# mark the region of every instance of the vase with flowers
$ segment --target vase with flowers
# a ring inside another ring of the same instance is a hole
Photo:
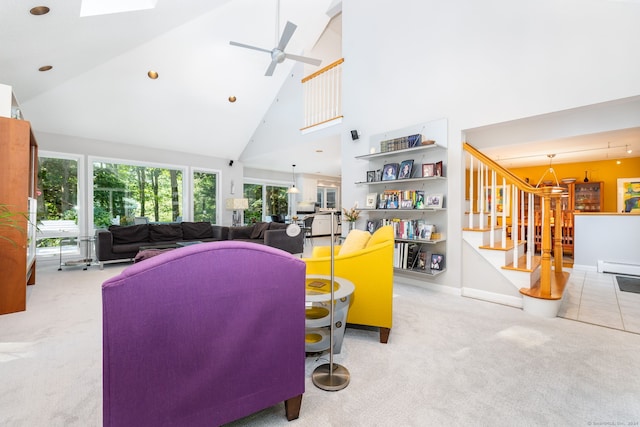
[[[348,227],[349,231],[353,229],[355,229],[355,223],[359,217],[360,215],[360,211],[356,209],[356,207],[355,206],[350,209],[343,208],[343,212],[344,220],[348,222],[349,226]]]

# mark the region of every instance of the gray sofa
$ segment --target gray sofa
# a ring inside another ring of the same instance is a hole
[[[199,241],[204,242],[223,241],[228,239],[229,227],[214,225],[208,222],[180,222],[182,223],[159,224],[144,224],[125,226],[110,226],[108,230],[96,230],[95,255],[102,269],[104,262],[116,262],[132,260],[142,246],[169,247],[180,242]]]
[[[300,233],[296,236],[290,237],[286,232],[287,224],[274,222],[259,222],[248,226],[236,226],[229,227],[228,239],[263,244],[283,250],[292,254],[299,254],[303,253],[304,239],[304,233]]]

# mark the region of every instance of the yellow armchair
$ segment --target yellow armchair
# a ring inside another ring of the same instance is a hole
[[[348,311],[347,322],[352,324],[378,327],[380,331],[380,343],[387,343],[392,325],[393,268],[394,235],[392,226],[384,226],[373,233],[364,247],[347,253],[341,253],[342,246],[334,246],[335,259],[334,270],[335,276],[344,278],[351,281],[355,286]],[[303,258],[307,266],[307,274],[330,275],[330,264],[331,246],[318,246],[313,249],[311,258]]]

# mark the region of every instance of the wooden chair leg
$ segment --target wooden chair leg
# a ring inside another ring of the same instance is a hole
[[[390,332],[390,328],[386,328],[380,327],[380,343],[382,343],[386,344],[388,341]]]
[[[291,421],[298,418],[301,406],[302,394],[295,397],[285,400],[285,410],[287,421]]]

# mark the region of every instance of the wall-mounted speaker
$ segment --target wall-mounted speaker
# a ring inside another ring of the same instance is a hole
[[[229,164],[230,167],[233,166],[234,161],[232,159],[231,161],[230,159]]]
[[[359,139],[359,135],[357,130],[351,130],[351,137],[354,141]]]

